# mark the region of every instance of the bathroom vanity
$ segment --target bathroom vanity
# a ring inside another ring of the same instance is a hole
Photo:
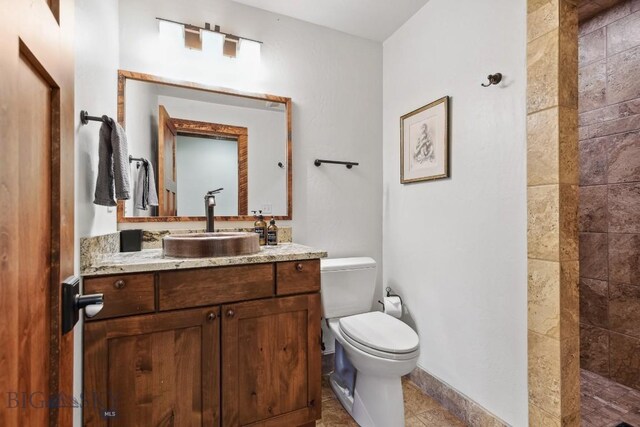
[[[320,259],[327,253],[296,244],[283,244],[246,256],[189,259],[163,258],[160,249],[148,249],[141,252],[104,254],[86,263],[83,268],[85,293],[104,293],[104,310],[84,323],[84,425],[105,425],[312,426],[321,414]]]
[[[159,246],[163,236],[175,233],[144,231],[142,252],[120,253],[117,233],[85,239],[81,242],[81,270],[84,281],[84,294],[104,294],[104,306],[98,314],[84,323],[84,425],[269,426],[313,426],[321,414],[321,347],[320,259],[327,253],[289,242],[291,234],[286,226],[278,231],[278,246],[262,247],[256,254],[207,258],[196,250],[185,251],[186,244],[205,236],[196,234],[168,239],[182,255],[202,258],[165,258]],[[216,221],[252,221],[251,211],[260,211],[276,220],[292,219],[292,175],[291,98],[242,92],[129,71],[118,71],[118,120],[130,137],[130,172],[140,183],[142,174],[157,170],[158,208],[138,199],[118,202],[118,224],[207,221],[207,231],[213,231],[214,211]],[[157,139],[148,133],[152,128],[157,130]],[[206,218],[201,196],[207,200]]]

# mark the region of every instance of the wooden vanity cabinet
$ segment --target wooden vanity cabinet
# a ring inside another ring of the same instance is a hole
[[[219,397],[220,372],[219,367],[220,353],[219,338],[219,307],[136,316],[86,323],[85,327],[83,412],[85,426],[217,426],[220,418]]]
[[[222,426],[298,426],[320,417],[321,391],[320,327],[319,320],[321,315],[319,293],[299,296],[276,298],[226,305],[222,306]]]
[[[321,380],[319,259],[293,263],[276,263],[152,273],[155,285],[154,311],[150,313],[86,321],[84,332],[84,424],[90,426],[220,426],[224,427],[255,426],[313,426],[321,414]],[[88,278],[84,282],[114,283],[131,275]],[[128,291],[135,295],[137,286],[147,286],[147,281],[128,279]],[[183,296],[178,291],[188,292],[190,279],[197,286],[199,297]],[[278,283],[281,279],[288,292],[279,297]],[[228,294],[221,280],[228,282]],[[105,309],[110,302],[105,294]],[[296,272],[301,282],[296,284]],[[255,276],[248,269],[255,268]]]

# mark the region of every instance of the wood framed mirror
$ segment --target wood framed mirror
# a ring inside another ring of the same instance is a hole
[[[207,191],[222,187],[226,189],[216,197],[216,221],[242,221],[253,220],[252,211],[262,210],[264,215],[279,220],[292,220],[292,170],[291,99],[279,96],[244,92],[123,70],[118,70],[118,120],[127,132],[131,162],[132,199],[118,202],[117,219],[119,223],[154,222],[204,221],[204,195]],[[144,205],[140,200],[139,179],[150,178],[146,165],[150,165],[158,198],[158,207]],[[145,177],[137,176],[147,170]]]

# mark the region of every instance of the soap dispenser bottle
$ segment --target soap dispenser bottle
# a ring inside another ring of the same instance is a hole
[[[275,224],[275,219],[272,217],[271,221],[270,219],[270,224],[267,229],[267,245],[273,246],[278,245],[278,228]]]
[[[258,234],[259,238],[259,245],[266,245],[266,239],[267,225],[262,214],[262,212],[260,209],[258,216],[257,214],[257,219],[254,224],[254,231]],[[255,215],[255,211],[254,212]]]

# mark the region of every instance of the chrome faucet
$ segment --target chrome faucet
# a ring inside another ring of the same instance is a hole
[[[218,188],[218,189],[207,192],[204,197],[205,204],[206,224],[206,232],[215,232],[214,223],[214,207],[216,206],[215,195],[221,192],[224,188]]]

